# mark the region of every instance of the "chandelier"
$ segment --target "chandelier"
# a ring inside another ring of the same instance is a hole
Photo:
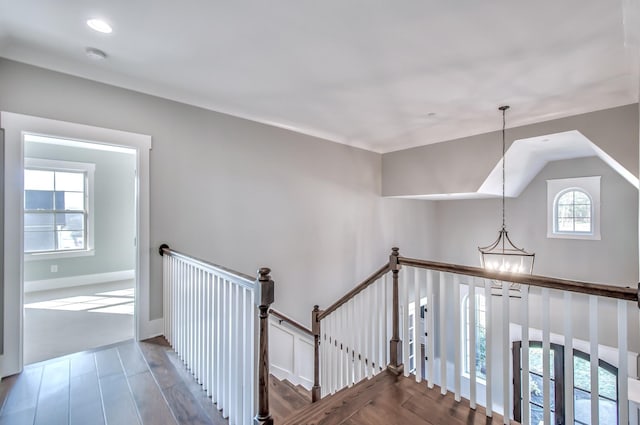
[[[515,246],[509,237],[505,222],[505,143],[506,113],[509,106],[505,105],[498,108],[502,113],[502,119],[503,123],[502,128],[502,226],[499,232],[498,237],[494,242],[487,246],[483,247],[479,247],[481,265],[485,270],[495,271],[507,274],[532,274],[535,255]],[[502,284],[498,281],[494,281],[492,287],[492,292],[496,295],[501,295]],[[511,283],[509,287],[510,296],[518,296],[519,292],[519,285]]]

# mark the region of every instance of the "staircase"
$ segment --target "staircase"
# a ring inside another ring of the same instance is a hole
[[[394,247],[387,263],[327,308],[313,307],[310,330],[270,308],[275,290],[267,268],[261,268],[257,279],[185,255],[162,246],[165,307],[165,336],[230,425],[299,424],[303,425],[448,424],[514,424],[563,423],[571,423],[575,420],[627,424],[638,412],[630,412],[628,378],[636,373],[631,365],[640,351],[632,323],[637,325],[639,293],[634,284],[624,287],[512,273],[403,257]],[[269,375],[268,318],[271,314],[313,338],[313,384],[311,392]],[[573,385],[578,374],[592,392],[575,403]],[[587,365],[574,373],[574,358],[578,355]],[[601,368],[617,380],[613,385],[607,376],[601,379]],[[606,396],[609,404],[603,406],[600,395]],[[494,412],[506,412],[504,418]]]
[[[295,385],[287,380],[281,380],[270,374],[269,381],[269,398],[271,413],[275,424],[279,424],[283,423],[285,419],[292,416],[298,412],[303,410],[311,405],[311,396],[310,392],[300,385]]]
[[[350,388],[344,389],[292,414],[282,422],[276,420],[275,424],[290,425],[374,425],[379,424],[396,425],[437,425],[503,424],[503,417],[494,413],[493,418],[487,418],[484,408],[471,409],[467,400],[456,402],[452,392],[442,396],[439,387],[429,388],[416,382],[414,377],[397,376],[389,371],[384,371],[370,379],[362,381]],[[511,424],[518,424],[512,420]]]

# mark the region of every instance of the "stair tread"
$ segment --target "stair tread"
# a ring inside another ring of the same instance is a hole
[[[416,383],[414,376],[407,377],[397,376],[385,370],[374,377],[360,382],[352,387],[341,390],[289,416],[282,424],[287,425],[361,425],[392,424],[405,425],[409,424],[440,425],[475,425],[502,424],[502,416],[493,413],[493,418],[487,418],[485,409],[479,406],[474,410],[470,409],[469,401],[464,399],[458,402],[452,393],[441,395],[439,386],[429,390],[425,382]],[[518,424],[512,420],[511,424]]]
[[[293,384],[286,380],[282,381],[270,374],[269,385],[269,398],[272,416],[275,423],[280,423],[286,418],[294,414],[298,411],[311,405],[311,399],[303,396]]]

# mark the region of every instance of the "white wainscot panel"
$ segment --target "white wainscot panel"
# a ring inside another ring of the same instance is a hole
[[[280,324],[278,319],[270,317],[269,336],[269,351],[270,373],[281,380],[285,379],[295,385],[301,385],[310,391],[313,384],[313,356],[314,354],[312,337],[293,328],[284,323]]]

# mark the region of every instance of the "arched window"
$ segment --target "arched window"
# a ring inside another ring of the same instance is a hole
[[[471,320],[469,314],[475,314],[475,353],[476,375],[479,380],[486,380],[486,308],[484,295],[475,294],[475,307],[469,312],[469,296],[465,296],[462,303],[463,327],[463,349],[464,371],[467,375],[471,372],[470,363],[469,348],[471,342],[470,333]]]
[[[600,240],[600,176],[547,180],[547,238],[559,238],[593,240]]]
[[[586,425],[591,423],[590,417],[591,393],[590,358],[589,354],[573,349],[573,381],[566,382],[564,374],[564,346],[552,343],[550,351],[550,374],[551,392],[550,397],[551,423],[556,424],[565,424],[565,404],[564,400],[565,386],[573,386],[574,424],[579,425]],[[598,363],[599,424],[604,425],[618,425],[618,371],[616,367],[600,359]],[[529,411],[532,424],[543,423],[543,350],[541,341],[531,341],[529,345]],[[521,373],[514,373],[514,419],[520,422],[522,418],[522,387],[521,341],[513,342],[514,370]]]
[[[559,193],[556,197],[554,204],[554,233],[560,233],[593,234],[593,204],[591,196],[584,190],[577,188],[570,188]]]

